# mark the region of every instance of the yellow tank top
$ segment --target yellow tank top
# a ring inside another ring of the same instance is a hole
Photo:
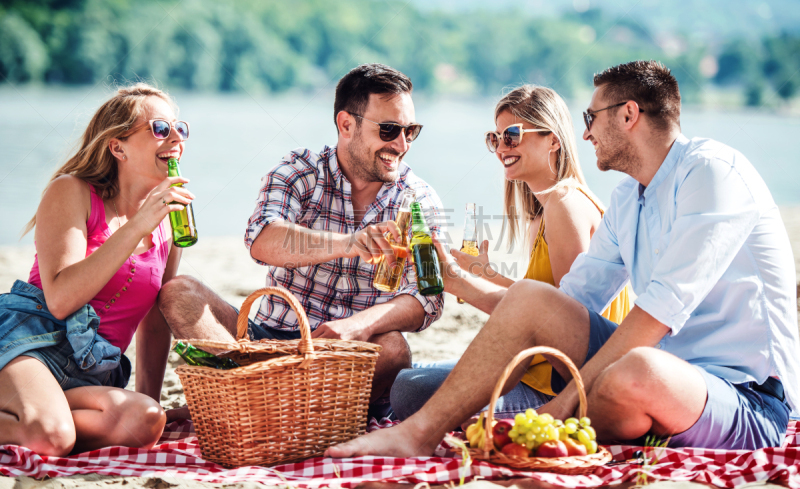
[[[528,269],[524,278],[536,280],[555,285],[551,267],[548,246],[544,238],[545,223],[542,215],[538,232],[532,248]],[[551,388],[552,367],[542,355],[535,355],[528,369],[521,380],[525,384],[539,391],[549,395],[555,395]],[[630,300],[630,285],[627,285],[601,315],[619,325],[631,309]],[[604,212],[602,208],[584,189],[577,187],[579,191],[592,201],[600,212],[602,217]]]

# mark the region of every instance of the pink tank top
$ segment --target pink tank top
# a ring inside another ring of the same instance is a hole
[[[166,225],[163,221],[151,235],[154,246],[141,254],[130,256],[123,265],[95,297],[89,302],[100,318],[99,334],[124,352],[127,348],[140,322],[155,303],[160,288],[168,257],[171,243]],[[95,192],[94,188],[90,185],[91,195],[91,209],[87,225],[87,244],[86,257],[98,249],[111,235],[107,225],[103,201]],[[37,255],[35,258],[28,282],[38,288],[42,288]]]

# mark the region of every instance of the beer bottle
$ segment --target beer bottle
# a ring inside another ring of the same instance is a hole
[[[219,369],[231,369],[239,367],[237,363],[228,358],[218,357],[210,353],[197,348],[187,343],[178,340],[173,350],[181,356],[188,365],[209,367]]]
[[[179,211],[173,211],[169,213],[169,217],[173,234],[173,243],[179,247],[188,247],[193,245],[198,241],[198,236],[193,213],[192,204],[190,203]],[[168,177],[180,176],[180,171],[178,165],[178,160],[173,157],[168,160]],[[179,183],[171,186],[183,186],[183,184]]]
[[[479,250],[477,244],[478,237],[477,234],[477,222],[475,213],[476,205],[475,203],[467,203],[466,205],[464,231],[461,252],[474,256],[479,256]],[[462,299],[457,297],[457,303],[462,304],[466,302]]]
[[[411,189],[407,189],[403,195],[399,211],[395,221],[401,233],[400,240],[395,240],[390,233],[386,233],[386,238],[392,247],[395,258],[395,262],[394,266],[389,266],[386,255],[382,256],[378,264],[377,268],[373,281],[373,287],[384,292],[394,292],[398,290],[402,279],[408,254],[408,230],[411,219],[411,204],[415,198],[415,192]]]
[[[411,204],[412,224],[411,252],[417,279],[418,290],[423,295],[435,295],[441,293],[444,289],[438,257],[420,203],[415,202]]]

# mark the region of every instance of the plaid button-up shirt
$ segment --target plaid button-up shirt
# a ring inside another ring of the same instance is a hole
[[[398,181],[383,185],[374,202],[368,208],[361,223],[355,223],[351,195],[351,185],[339,167],[335,148],[325,146],[318,155],[304,148],[292,151],[264,177],[255,210],[249,221],[245,237],[248,250],[264,227],[275,221],[284,221],[322,232],[352,234],[366,226],[396,218],[404,189],[412,188],[425,211],[427,221],[433,235],[441,239],[445,231],[442,204],[432,187],[415,175],[405,163],[400,163]],[[281,286],[292,292],[303,306],[313,331],[324,322],[342,319],[403,294],[416,298],[425,309],[425,318],[418,331],[423,330],[440,317],[443,304],[443,295],[423,296],[419,293],[411,259],[407,261],[400,289],[393,293],[382,292],[371,286],[377,266],[368,264],[357,258],[339,258],[312,266],[289,268],[271,266],[267,275],[266,286]],[[286,301],[276,296],[264,296],[255,320],[261,325],[281,330],[297,330],[298,326],[296,315]],[[302,246],[287,239],[283,246]]]

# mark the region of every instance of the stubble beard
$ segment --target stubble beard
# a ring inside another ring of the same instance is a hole
[[[617,126],[610,125],[608,132],[604,138],[605,142],[600,148],[601,150],[598,156],[597,163],[598,169],[604,172],[611,170],[618,171],[630,175],[636,167],[636,151],[632,144],[622,133]]]
[[[390,148],[383,148],[373,154],[370,154],[369,148],[364,144],[361,135],[360,127],[354,135],[352,142],[348,145],[347,152],[351,165],[351,170],[358,179],[369,182],[393,183],[399,178],[399,164],[402,159],[401,154]],[[377,154],[379,152],[398,156],[398,170],[392,171],[385,170],[383,163]]]

